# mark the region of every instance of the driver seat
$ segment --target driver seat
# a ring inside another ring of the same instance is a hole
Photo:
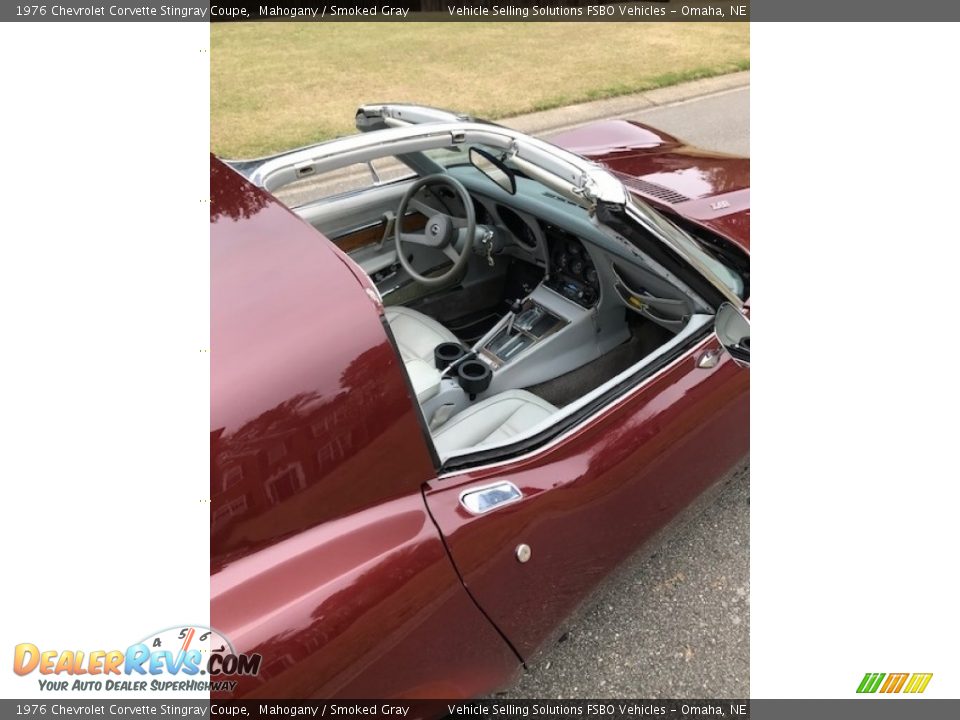
[[[384,314],[395,340],[402,359],[405,363],[411,360],[418,359],[427,363],[430,367],[434,367],[434,349],[438,344],[446,342],[460,343],[459,339],[449,330],[439,323],[420,312],[400,306],[385,307]]]

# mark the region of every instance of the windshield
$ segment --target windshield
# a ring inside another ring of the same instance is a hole
[[[667,239],[679,248],[686,254],[693,257],[702,264],[729,288],[731,292],[739,298],[743,298],[744,283],[740,275],[705,250],[698,241],[663,215],[650,206],[636,200],[633,195],[629,194],[629,204],[634,213],[642,217],[658,235]]]
[[[465,165],[469,164],[469,149],[473,147],[484,150],[495,157],[503,157],[503,149],[490,147],[480,143],[476,143],[472,145],[463,145],[439,148],[422,151],[422,154],[430,160],[445,169],[452,167]]]

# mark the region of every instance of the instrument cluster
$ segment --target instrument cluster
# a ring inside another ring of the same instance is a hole
[[[550,256],[550,277],[545,284],[565,297],[585,307],[592,307],[600,297],[600,285],[597,271],[586,249],[578,238],[552,225],[544,225]]]

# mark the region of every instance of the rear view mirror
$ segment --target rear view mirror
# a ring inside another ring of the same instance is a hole
[[[516,193],[516,182],[514,174],[502,161],[485,151],[472,147],[469,151],[469,159],[471,164],[505,191],[512,195]]]
[[[738,365],[749,367],[750,361],[750,328],[749,321],[739,310],[729,303],[724,303],[718,310],[715,320],[715,332],[719,341]]]

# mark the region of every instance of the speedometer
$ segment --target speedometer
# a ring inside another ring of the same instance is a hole
[[[500,219],[518,242],[522,246],[529,250],[535,249],[538,244],[536,235],[530,225],[515,212],[509,208],[502,205],[496,205],[496,211]]]
[[[532,228],[528,225],[525,224],[523,230],[523,236],[522,241],[531,247],[537,247],[537,239]]]
[[[473,201],[476,223],[484,225],[489,223],[489,214],[485,207],[481,202],[474,198]]]

